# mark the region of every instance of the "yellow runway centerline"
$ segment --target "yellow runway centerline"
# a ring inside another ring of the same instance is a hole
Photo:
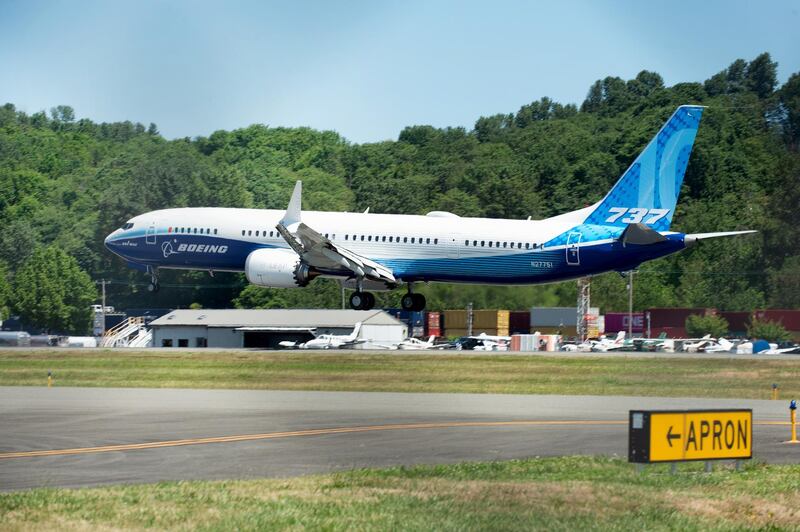
[[[526,426],[557,426],[626,425],[628,421],[598,421],[582,420],[562,421],[558,420],[528,421],[471,422],[452,422],[395,424],[364,426],[326,428],[278,432],[185,439],[79,448],[10,452],[0,453],[0,459],[22,458],[100,453],[105,452],[127,451],[202,444],[223,443],[324,435],[360,433],[393,430],[436,429],[467,427],[503,427]]]
[[[0,460],[5,459],[88,454],[108,452],[129,451],[193,445],[250,441],[298,437],[371,432],[395,430],[436,429],[471,427],[503,427],[536,426],[581,427],[619,425],[628,425],[628,420],[519,420],[521,421],[451,422],[396,424],[327,428],[239,435],[172,440],[66,449],[24,451],[0,453]],[[789,425],[789,422],[768,421],[754,423],[754,425]]]

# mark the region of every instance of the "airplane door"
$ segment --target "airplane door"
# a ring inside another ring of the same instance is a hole
[[[146,244],[156,244],[156,230],[155,221],[151,221],[151,222],[146,231]]]
[[[450,235],[447,250],[447,258],[458,259],[460,255],[460,247],[462,240],[459,235]]]
[[[573,232],[568,234],[566,252],[566,260],[568,265],[576,266],[580,264],[579,246],[582,236],[582,234],[578,232]]]

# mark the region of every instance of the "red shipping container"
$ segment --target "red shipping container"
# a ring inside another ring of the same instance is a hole
[[[620,331],[628,331],[628,325],[629,317],[628,313],[606,313],[604,319],[606,333],[616,333]],[[633,313],[631,316],[633,321],[632,324],[632,333],[643,333],[645,329],[645,318],[643,313]]]
[[[658,328],[651,328],[651,335],[655,338],[659,337],[662,333],[666,333],[666,338],[687,338],[686,330],[682,327],[660,327]]]
[[[429,336],[433,335],[438,337],[441,336],[441,312],[428,312],[426,322],[426,331],[425,335]]]
[[[766,320],[781,323],[786,330],[793,331],[800,331],[800,310],[776,309],[770,309],[766,310],[758,310],[753,313],[755,318],[759,320]]]
[[[729,326],[729,331],[734,332],[743,332],[747,330],[747,326],[750,322],[751,316],[750,312],[744,311],[727,311],[723,312],[720,312],[720,316],[728,322]]]
[[[712,315],[716,313],[715,309],[705,308],[654,308],[647,310],[650,314],[651,326],[651,331],[657,328],[666,327],[673,328],[671,327],[685,328],[685,324],[686,318],[690,315],[702,315],[700,316]]]

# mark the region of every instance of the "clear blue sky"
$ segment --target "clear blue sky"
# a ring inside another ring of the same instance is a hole
[[[166,137],[198,136],[257,123],[336,130],[354,143],[394,139],[405,125],[472,126],[479,116],[515,111],[521,106],[546,95],[563,103],[581,103],[592,81],[611,74],[628,80],[644,68],[660,73],[668,85],[684,81],[702,81],[740,57],[748,60],[767,50],[779,64],[779,81],[800,70],[800,1],[673,1],[669,2],[611,1],[361,1],[330,2],[288,1],[37,1],[0,0],[0,104],[7,101],[30,113],[64,103],[74,107],[77,116],[102,121],[155,122]]]

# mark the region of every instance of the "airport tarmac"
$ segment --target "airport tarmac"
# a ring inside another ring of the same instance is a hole
[[[47,486],[83,486],[175,480],[280,477],[329,472],[342,469],[581,454],[627,455],[627,421],[629,409],[750,408],[754,411],[754,457],[773,463],[799,463],[800,445],[783,445],[789,434],[787,401],[598,396],[511,395],[159,389],[0,387],[0,491]]]

